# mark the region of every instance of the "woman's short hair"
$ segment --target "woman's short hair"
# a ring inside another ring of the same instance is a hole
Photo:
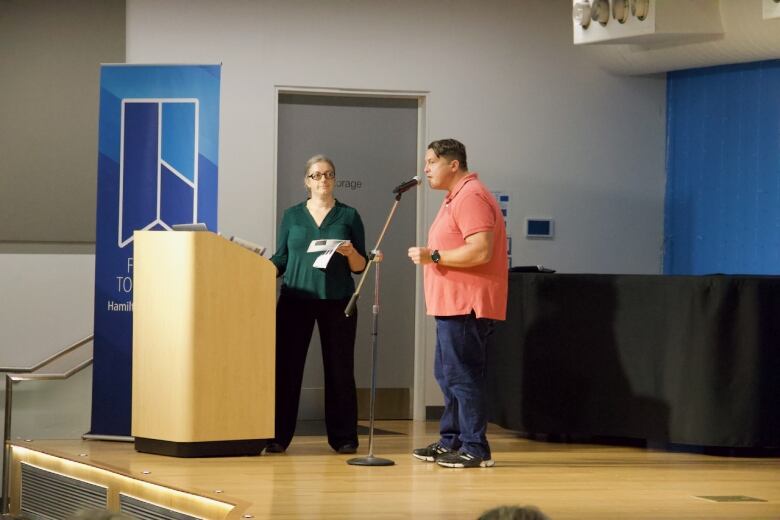
[[[334,162],[328,157],[322,154],[318,154],[311,157],[306,163],[305,172],[305,176],[308,176],[310,168],[315,164],[319,162],[324,162],[328,163],[335,175],[336,170]]]

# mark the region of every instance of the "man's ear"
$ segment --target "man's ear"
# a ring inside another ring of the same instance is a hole
[[[455,159],[450,162],[451,171],[456,172],[460,169],[460,165],[459,160]]]

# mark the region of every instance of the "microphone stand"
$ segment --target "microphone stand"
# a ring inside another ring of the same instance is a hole
[[[393,466],[395,461],[374,456],[373,451],[374,415],[376,386],[376,376],[378,345],[379,292],[380,286],[380,270],[375,258],[381,243],[399,204],[404,190],[396,194],[394,203],[390,211],[384,226],[377,241],[376,245],[369,255],[368,263],[354,292],[344,312],[346,316],[350,316],[354,311],[359,294],[372,264],[376,264],[375,273],[374,302],[372,309],[372,367],[369,412],[369,450],[367,456],[349,459],[347,463],[351,465],[368,466]]]

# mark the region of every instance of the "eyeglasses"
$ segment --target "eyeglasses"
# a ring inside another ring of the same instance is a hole
[[[308,175],[307,177],[316,181],[320,181],[324,176],[327,179],[331,180],[335,178],[335,172],[333,171],[329,171],[325,172],[316,172]]]

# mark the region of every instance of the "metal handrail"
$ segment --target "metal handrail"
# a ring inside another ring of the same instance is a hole
[[[71,369],[63,373],[45,374],[32,374],[12,375],[8,375],[5,377],[13,382],[37,380],[61,380],[66,379],[79,372],[93,363],[93,358],[85,360]]]
[[[25,373],[34,372],[73,351],[94,339],[94,334],[88,336],[55,354],[34,365],[31,367],[0,367],[0,373]]]
[[[37,380],[64,380],[79,372],[93,363],[92,357],[80,363],[66,372],[49,374],[40,373],[36,374],[32,373],[44,367],[93,340],[94,335],[90,335],[31,367],[0,367],[0,372],[5,372],[5,399],[4,422],[4,455],[2,475],[2,506],[0,510],[3,514],[9,514],[9,499],[10,492],[9,485],[11,424],[13,397],[13,384],[20,381]]]

